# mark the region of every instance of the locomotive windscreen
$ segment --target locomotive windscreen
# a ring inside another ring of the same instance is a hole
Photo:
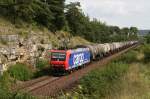
[[[58,52],[53,52],[51,56],[51,60],[54,61],[65,61],[66,59],[66,53]]]

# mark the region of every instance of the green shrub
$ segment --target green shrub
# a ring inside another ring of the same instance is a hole
[[[47,66],[49,66],[48,61],[49,60],[39,59],[36,64],[36,68],[39,69],[35,72],[33,77],[36,78],[46,75],[49,75],[51,72],[51,68]]]
[[[0,89],[0,99],[38,99],[38,98],[31,96],[31,95],[18,92],[19,93],[11,93],[10,91],[2,89]]]
[[[11,99],[39,99],[37,98],[32,96],[26,93],[12,93],[11,95]]]
[[[145,62],[149,62],[150,60],[150,45],[145,45],[143,49],[144,55],[144,60]]]
[[[132,63],[137,61],[137,52],[133,50],[134,51],[127,52],[129,53],[126,53],[123,55],[119,57],[120,58],[115,61],[120,61],[126,63]]]
[[[10,77],[8,72],[4,72],[2,76],[0,76],[0,99],[10,99],[11,95],[11,94],[8,89],[9,89],[9,88],[11,84]]]
[[[133,50],[137,52],[142,52],[142,50],[144,46],[145,45],[141,45],[137,47]]]
[[[8,72],[4,72],[2,76],[0,76],[0,88],[1,86],[0,90],[2,87],[2,89],[6,88],[7,89],[10,85],[11,79],[10,81],[10,76]]]
[[[128,71],[129,65],[127,64],[137,61],[137,56],[136,54],[138,53],[137,49],[126,53],[112,62],[113,63],[108,64],[104,69],[95,70],[90,73],[86,76],[81,79],[80,82],[79,88],[72,93],[70,94],[64,94],[63,98],[64,97],[68,97],[67,98],[73,97],[77,97],[82,99],[84,98],[99,99],[103,98],[102,99],[109,95],[110,95],[115,92],[119,92],[121,89],[121,84],[122,78],[126,73]]]
[[[47,75],[51,75],[52,71],[50,66],[49,68],[47,68],[37,71],[34,73],[33,77],[36,78]]]
[[[149,33],[144,37],[146,42],[146,43],[150,44],[150,33]]]
[[[98,70],[94,71],[85,77],[81,80],[81,83],[80,83],[83,88],[82,90],[82,94],[84,94],[88,97],[92,97],[97,98],[104,97],[109,94],[113,91],[117,90],[119,81],[121,76],[123,76],[124,72],[125,74],[128,68],[128,65],[121,62],[122,63],[112,63],[108,65],[109,66],[105,68],[107,69],[102,70]]]
[[[44,69],[47,65],[48,67],[48,61],[43,59],[38,59],[37,64],[36,62],[36,67],[40,70]]]
[[[4,89],[3,90],[0,86],[0,99],[10,99],[10,95],[8,91]]]
[[[10,76],[18,80],[24,81],[29,80],[32,76],[32,71],[24,64],[18,63],[15,65],[10,67],[8,71],[10,75]]]
[[[4,97],[9,97],[9,94],[8,89],[10,85],[10,79],[8,78],[10,78],[8,73],[6,72],[2,75],[4,76],[0,76],[0,99],[4,99]]]

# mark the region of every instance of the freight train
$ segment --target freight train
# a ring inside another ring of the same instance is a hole
[[[83,67],[87,64],[94,60],[98,60],[115,53],[127,48],[134,45],[138,43],[138,41],[129,41],[127,42],[116,42],[110,43],[98,44],[84,45],[80,45],[75,48],[76,49],[64,50],[51,50],[50,64],[52,67],[54,72],[55,71],[72,72],[70,71]]]

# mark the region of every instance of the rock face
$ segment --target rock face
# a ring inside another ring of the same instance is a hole
[[[18,35],[0,35],[0,39],[4,39],[3,40],[11,42],[16,41],[20,38],[19,37]]]
[[[15,34],[8,35],[0,35],[0,72],[6,71],[9,66],[18,62],[25,63],[30,65],[34,67],[38,58],[44,58],[48,59],[48,54],[49,56],[48,50],[52,49],[53,46],[53,49],[65,49],[72,48],[78,44],[86,44],[87,41],[80,39],[82,38],[76,37],[72,37],[69,33],[61,31],[54,33],[52,33],[48,31],[42,31],[38,30],[38,32],[33,31],[29,30],[25,30],[27,31],[20,31]],[[1,34],[1,30],[0,32]]]
[[[0,73],[2,74],[3,71],[7,70],[8,66],[11,64],[15,64],[17,62],[27,63],[33,66],[35,65],[35,62],[37,58],[44,58],[46,55],[48,50],[52,49],[52,44],[48,42],[46,42],[42,39],[44,39],[44,36],[41,38],[33,33],[32,33],[26,38],[24,38],[18,35],[1,35],[0,37],[0,41],[7,41],[7,45],[6,45],[1,46],[0,44]]]

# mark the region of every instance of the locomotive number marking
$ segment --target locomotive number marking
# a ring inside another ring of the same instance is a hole
[[[84,61],[84,54],[82,53],[80,54],[74,55],[73,60],[73,64],[76,65],[82,65],[82,64]]]

